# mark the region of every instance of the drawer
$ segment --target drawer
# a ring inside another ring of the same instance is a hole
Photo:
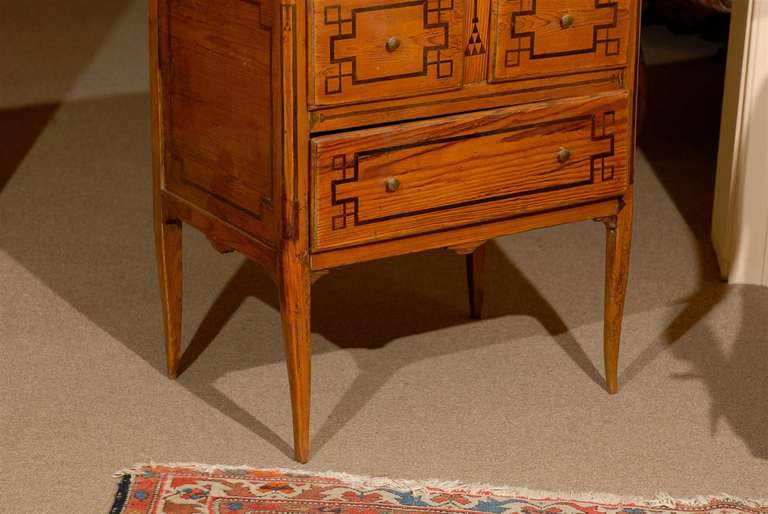
[[[464,0],[426,0],[404,1],[382,0],[314,0],[310,14],[311,40],[310,57],[311,75],[314,79],[311,95],[312,105],[332,105],[417,95],[460,88],[463,70],[463,12]]]
[[[626,64],[630,40],[631,10],[638,0],[493,0],[491,59],[489,67],[489,79],[494,82],[533,76],[553,75]]]
[[[623,193],[629,183],[628,158],[628,101],[625,93],[613,95],[578,98],[495,110],[385,127],[317,137],[312,140],[312,249],[316,251],[417,234],[608,198]]]

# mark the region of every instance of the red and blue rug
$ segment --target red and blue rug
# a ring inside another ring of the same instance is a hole
[[[231,468],[200,465],[147,465],[120,472],[121,481],[110,514],[312,514],[316,513],[345,514],[472,514],[479,513],[514,514],[768,514],[768,505],[765,501],[736,499],[725,496],[680,500],[662,496],[652,499],[622,498],[603,495],[562,495],[517,489],[432,481],[420,482],[361,477],[335,473],[317,474],[293,470],[261,470],[242,467]]]

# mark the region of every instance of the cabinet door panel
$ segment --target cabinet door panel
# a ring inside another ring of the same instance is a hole
[[[490,81],[501,81],[533,76],[553,75],[576,72],[626,64],[631,16],[633,0],[494,0],[494,10],[492,20],[493,43],[489,77]]]
[[[464,0],[415,0],[405,1],[371,0],[315,0],[311,16],[312,37],[311,62],[314,81],[312,104],[317,105],[329,105],[417,95],[459,88],[462,82],[464,25],[463,20]]]

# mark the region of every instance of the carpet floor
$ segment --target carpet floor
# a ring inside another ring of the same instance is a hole
[[[667,34],[652,40],[648,125],[637,161],[636,228],[620,368],[621,394],[610,398],[603,388],[601,347],[603,226],[592,222],[498,239],[490,248],[485,320],[468,320],[462,257],[441,250],[344,268],[319,281],[314,292],[312,454],[308,469],[417,479],[430,478],[523,486],[543,490],[577,490],[648,496],[661,490],[678,497],[728,493],[744,497],[768,497],[768,289],[722,284],[708,236],[716,154],[722,59],[706,45],[680,58],[682,42]],[[145,6],[143,0],[30,0],[22,2],[0,0],[0,53],[3,66],[0,97],[0,512],[11,512],[107,512],[116,486],[112,472],[138,462],[200,462],[290,468],[290,413],[275,288],[260,270],[236,255],[219,256],[199,233],[185,231],[185,339],[200,356],[177,382],[165,379],[161,318],[155,271],[151,214]]]

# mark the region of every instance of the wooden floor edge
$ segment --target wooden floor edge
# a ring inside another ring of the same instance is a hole
[[[265,241],[252,235],[217,217],[174,194],[164,189],[161,194],[167,216],[179,219],[204,233],[218,247],[227,248],[237,251],[262,266],[274,280],[277,274],[277,262],[278,252],[276,248]]]
[[[440,248],[452,247],[491,239],[502,236],[569,223],[616,215],[620,211],[621,198],[613,199],[572,207],[517,217],[483,224],[457,228],[426,234],[421,234],[392,240],[370,243],[360,246],[315,253],[310,256],[312,270],[321,270],[354,263],[379,259],[392,256]]]

